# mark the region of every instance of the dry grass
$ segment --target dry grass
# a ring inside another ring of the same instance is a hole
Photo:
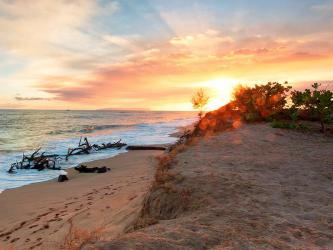
[[[93,243],[99,240],[101,236],[103,230],[101,228],[90,231],[82,229],[77,229],[73,228],[73,225],[71,221],[69,221],[70,225],[70,229],[69,232],[64,241],[62,245],[61,243],[59,250],[78,250],[82,248],[85,244]]]

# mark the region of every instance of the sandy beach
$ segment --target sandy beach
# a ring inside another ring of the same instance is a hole
[[[0,195],[0,229],[1,249],[107,249],[332,249],[333,245],[332,169],[333,163],[332,151],[333,147],[332,137],[313,132],[303,133],[289,130],[275,129],[268,124],[261,124],[243,125],[236,129],[195,139],[186,147],[179,150],[166,175],[166,182],[156,186],[155,168],[158,164],[156,156],[161,156],[161,151],[135,151],[119,155],[113,158],[89,163],[89,166],[107,165],[112,170],[105,174],[79,174],[70,169],[69,173],[70,181],[58,184],[55,180],[6,191]],[[76,248],[74,243],[83,241],[85,245]]]
[[[112,168],[110,172],[98,174],[80,174],[71,168],[68,172],[69,181],[60,183],[55,180],[29,185],[19,188],[4,191],[0,196],[0,249],[65,249],[78,234],[87,239],[94,236],[94,232],[98,233],[98,237],[105,240],[112,239],[125,231],[136,219],[141,208],[143,198],[148,189],[154,174],[154,158],[162,152],[156,151],[133,151],[111,158],[87,163],[88,167],[105,166]]]

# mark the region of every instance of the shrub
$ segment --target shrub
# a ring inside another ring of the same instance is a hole
[[[292,122],[281,120],[273,120],[271,124],[272,127],[274,128],[289,129],[293,129],[305,131],[309,129],[308,127],[303,124],[294,122],[293,120]]]
[[[275,128],[290,129],[296,129],[296,125],[292,123],[284,121],[277,120],[273,120],[273,122],[271,124],[272,127]]]
[[[233,103],[236,109],[240,110],[244,117],[245,121],[257,121],[266,119],[279,113],[283,111],[286,104],[287,94],[291,88],[291,87],[287,85],[287,81],[284,85],[277,82],[268,82],[267,84],[261,85],[256,85],[253,87],[249,87],[241,85],[234,89],[233,98]]]
[[[320,121],[321,127],[321,131],[325,133],[327,128],[327,124],[331,122],[333,118],[332,119],[333,113],[333,95],[332,91],[328,90],[320,90],[319,88],[321,85],[315,82],[312,86],[313,90],[307,89],[303,91],[291,91],[292,109],[304,111],[308,113],[310,117]]]

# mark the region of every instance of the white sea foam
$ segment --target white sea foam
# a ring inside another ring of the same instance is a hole
[[[68,175],[68,173],[66,171],[62,170],[60,170],[59,174],[62,175]]]

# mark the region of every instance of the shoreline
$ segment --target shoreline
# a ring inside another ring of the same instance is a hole
[[[11,246],[15,249],[28,249],[32,247],[50,249],[59,249],[55,245],[59,246],[66,238],[72,228],[80,230],[102,230],[108,240],[124,232],[133,222],[137,217],[140,211],[144,197],[152,181],[155,172],[154,167],[155,157],[163,153],[160,151],[129,151],[110,158],[84,163],[89,167],[106,166],[112,169],[106,173],[79,173],[72,168],[67,170],[69,181],[60,183],[55,179],[6,190],[0,196],[0,240],[0,250]]]
[[[49,171],[58,171],[58,172],[62,170],[67,172],[68,171],[71,169],[73,169],[78,165],[85,164],[89,164],[89,163],[101,160],[108,160],[112,158],[116,157],[122,154],[125,154],[131,151],[127,150],[125,152],[123,151],[118,153],[118,151],[115,155],[111,156],[100,156],[102,157],[94,160],[86,160],[81,161],[77,164],[74,166],[67,168],[63,168],[60,170],[46,170]],[[21,186],[5,189],[0,189],[0,195],[7,190],[10,190],[24,187],[30,185],[40,183],[42,183],[54,180],[58,178],[58,176],[57,176],[49,179],[35,182],[28,183]],[[178,127],[174,130],[176,130],[176,132],[168,134],[168,137],[177,138],[180,134],[183,129],[189,127],[191,127],[191,125],[187,125],[189,126],[182,127]],[[172,143],[163,143],[159,144],[148,144],[143,146],[162,146],[166,147],[172,145]],[[127,145],[123,148],[125,148],[129,146],[142,146],[140,145]],[[44,171],[43,169],[42,173]]]

